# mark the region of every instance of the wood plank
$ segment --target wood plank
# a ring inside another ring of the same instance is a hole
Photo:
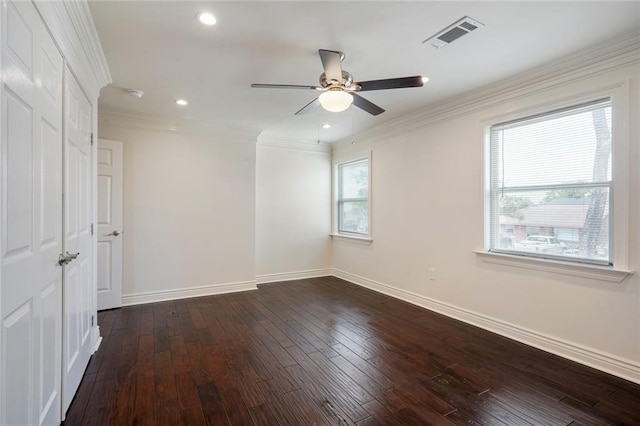
[[[172,426],[177,425],[181,423],[181,411],[178,403],[175,399],[173,400],[155,401],[155,417],[157,420],[156,424],[159,426]],[[129,424],[127,423],[113,423],[116,424]]]
[[[115,381],[111,380],[106,382],[94,383],[88,403],[86,407],[81,421],[76,423],[76,418],[70,418],[65,421],[65,425],[102,425],[108,423],[109,409],[114,403],[117,385]],[[75,402],[75,398],[71,405],[73,406]]]
[[[266,404],[265,404],[250,408],[250,413],[254,424],[257,426],[272,426],[276,425],[281,424],[276,418],[270,409]]]
[[[155,401],[176,400],[177,396],[174,370],[172,361],[171,352],[167,351],[163,352],[157,352],[154,357],[154,380],[155,390],[154,397]]]
[[[115,390],[115,397],[112,405],[110,408],[107,423],[110,424],[133,424],[133,408],[135,405],[135,401],[137,385],[137,376],[132,376],[131,378],[120,385]]]
[[[68,424],[80,424],[85,416],[85,410],[90,400],[90,395],[91,395],[93,386],[95,382],[96,374],[85,374],[79,386],[79,388],[75,397],[67,412],[65,423]]]
[[[222,401],[226,411],[229,422],[232,425],[251,425],[253,421],[246,405],[240,393],[235,388],[222,392]]]
[[[367,361],[359,356],[342,344],[340,344],[331,346],[335,351],[356,367],[371,380],[379,386],[380,388],[385,390],[394,387],[393,380],[385,375],[383,372]]]
[[[330,408],[332,413],[339,418],[347,418],[354,422],[359,421],[369,416],[365,409],[360,405],[371,400],[366,393],[360,391],[349,386],[345,387],[331,380],[327,380],[328,376],[324,374],[326,372],[310,359],[301,350],[294,348],[288,348],[298,363],[298,365],[290,367],[286,370],[291,371],[294,378],[302,388],[307,390],[320,399],[319,404]]]
[[[136,385],[135,400],[133,408],[133,419],[132,424],[141,425],[155,425],[155,406],[153,397],[154,395],[154,378],[152,370],[147,370],[139,373],[136,379]]]
[[[219,390],[214,382],[210,382],[198,386],[198,391],[201,408],[207,425],[217,426],[224,425],[228,425],[229,423],[223,404]]]

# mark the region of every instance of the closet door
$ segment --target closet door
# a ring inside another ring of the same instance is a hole
[[[1,124],[1,230],[0,237],[2,272],[0,291],[1,313],[0,346],[0,424],[19,425],[59,424],[61,416],[61,370],[62,267],[57,264],[62,248],[62,59],[31,2],[4,0],[1,5],[2,57]]]
[[[67,252],[76,257],[64,267],[64,311],[63,346],[63,411],[67,410],[79,385],[92,353],[91,342],[91,331],[94,319],[92,313],[94,292],[92,283],[93,275],[93,249],[91,227],[93,198],[91,129],[92,125],[92,107],[71,72],[66,68],[65,77],[64,180],[65,193],[64,200],[64,247]]]

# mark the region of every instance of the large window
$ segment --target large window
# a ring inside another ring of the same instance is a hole
[[[608,98],[598,101],[492,126],[490,130],[490,251],[605,265],[612,265],[612,208],[612,103]]]
[[[337,230],[339,234],[344,234],[365,237],[369,235],[369,159],[361,159],[359,160],[346,163],[338,164],[337,169]]]

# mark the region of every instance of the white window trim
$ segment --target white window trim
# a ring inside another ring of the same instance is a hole
[[[331,233],[330,236],[334,239],[340,240],[342,239],[346,241],[350,241],[356,243],[368,245],[372,243],[373,239],[366,237],[361,237],[353,235],[345,234],[341,234]]]
[[[335,239],[342,239],[369,244],[373,242],[373,235],[372,231],[373,227],[372,212],[372,150],[367,153],[368,154],[342,158],[338,161],[333,161],[332,186],[332,228],[331,237]],[[368,234],[361,234],[341,233],[338,229],[339,214],[338,210],[339,172],[339,166],[360,161],[367,160],[368,168],[368,201],[367,205],[368,209]]]
[[[632,271],[610,267],[589,264],[573,263],[561,261],[503,253],[490,252],[486,250],[473,251],[483,261],[487,263],[503,265],[523,269],[536,270],[566,275],[599,280],[615,283],[620,283],[628,276],[632,274]]]
[[[596,279],[613,282],[621,282],[629,275],[633,273],[629,268],[629,212],[630,208],[629,185],[629,140],[630,136],[629,81],[625,80],[597,90],[548,103],[509,114],[484,120],[485,136],[484,164],[485,170],[484,182],[485,198],[484,225],[484,249],[474,251],[482,261],[526,269],[532,269],[567,275]],[[490,252],[490,228],[491,224],[490,209],[490,127],[496,124],[582,104],[603,98],[610,98],[613,112],[612,123],[612,132],[614,136],[612,149],[613,173],[612,177],[613,227],[613,266],[600,266],[567,261],[545,259],[521,255]]]

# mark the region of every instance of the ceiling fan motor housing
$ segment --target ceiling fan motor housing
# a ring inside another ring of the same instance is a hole
[[[320,85],[324,88],[334,87],[349,88],[353,82],[353,76],[348,72],[342,69],[342,78],[340,82],[333,80],[329,81],[326,77],[326,73],[322,73],[319,79]]]

